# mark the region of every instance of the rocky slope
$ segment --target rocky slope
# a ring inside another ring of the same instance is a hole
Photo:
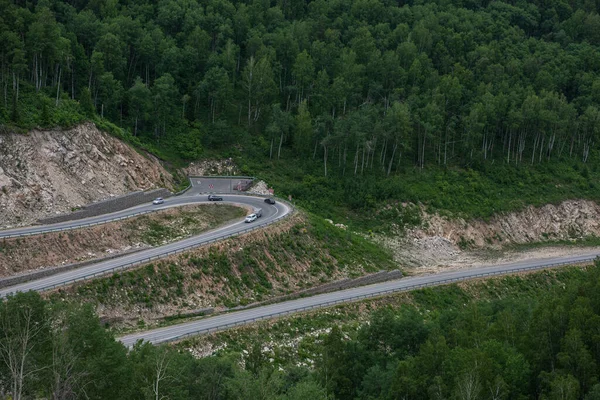
[[[194,176],[228,175],[230,176],[235,175],[239,175],[239,170],[232,158],[217,160],[204,160],[190,163],[184,170],[187,175]]]
[[[542,207],[535,207],[531,206],[519,212],[505,213],[495,216],[488,221],[480,220],[449,219],[438,215],[426,215],[426,223],[424,227],[409,231],[407,235],[420,239],[428,237],[442,237],[455,244],[465,247],[474,247],[499,246],[509,244],[522,244],[538,242],[575,239],[590,236],[600,236],[600,205],[592,201],[580,200],[569,200],[556,205],[549,204]]]
[[[42,217],[71,211],[78,206],[124,194],[128,192],[159,187],[172,187],[171,176],[160,164],[157,160],[141,155],[128,145],[96,128],[94,124],[88,123],[69,130],[31,131],[27,135],[17,134],[0,134],[0,228],[30,224]]]
[[[551,204],[540,207],[531,206],[517,212],[499,214],[486,221],[481,219],[467,220],[460,218],[450,218],[436,214],[431,214],[422,208],[422,225],[408,230],[403,235],[393,236],[379,236],[378,240],[393,250],[396,260],[403,265],[417,268],[461,266],[465,267],[491,263],[516,260],[515,255],[500,251],[515,245],[534,243],[552,243],[568,241],[575,242],[579,239],[593,236],[600,237],[600,205],[592,201],[582,200],[569,200],[556,205]],[[521,254],[518,258],[538,258],[570,254],[570,250],[565,248],[551,250],[545,248]],[[489,250],[493,250],[494,257],[490,256]]]

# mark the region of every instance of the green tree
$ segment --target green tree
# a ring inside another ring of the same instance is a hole
[[[300,106],[295,120],[294,141],[294,149],[300,154],[306,155],[310,154],[314,134],[313,130],[312,121],[306,101],[300,102]]]
[[[277,91],[273,76],[273,71],[269,60],[266,56],[257,61],[251,56],[242,72],[243,85],[247,94],[248,114],[248,128],[254,122],[258,121],[263,107]]]
[[[8,372],[8,379],[10,383],[10,391],[12,399],[17,400],[28,397],[40,389],[40,378],[43,373],[44,361],[48,358],[50,349],[49,334],[49,320],[44,302],[37,292],[17,293],[0,304],[0,353],[5,367]]]
[[[314,75],[314,66],[313,61],[311,57],[306,50],[305,50],[298,54],[298,55],[293,66],[292,73],[295,79],[297,86],[297,102],[299,103],[303,101],[306,96],[305,92],[306,88],[312,80]]]
[[[162,137],[166,134],[168,122],[172,122],[178,114],[176,111],[176,106],[179,96],[174,79],[168,72],[156,80],[152,88],[152,92],[154,111],[154,129],[155,137],[158,139]]]
[[[140,77],[137,77],[133,85],[128,91],[129,97],[129,111],[131,116],[134,121],[134,136],[137,136],[138,128],[138,124],[144,124],[148,119],[150,110],[152,109],[152,94],[149,88],[145,85]]]
[[[215,118],[219,111],[228,104],[231,99],[233,92],[233,88],[226,70],[221,67],[214,67],[208,70],[198,88],[198,94],[208,99],[208,103],[210,107],[210,118],[212,123],[215,123]]]

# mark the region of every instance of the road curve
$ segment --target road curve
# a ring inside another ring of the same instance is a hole
[[[221,195],[224,201],[213,204],[228,204],[243,205],[262,210],[262,217],[255,222],[247,225],[243,220],[179,241],[162,246],[152,248],[114,259],[103,261],[81,268],[53,275],[0,290],[0,298],[19,291],[43,291],[68,284],[125,269],[195,247],[262,227],[270,224],[286,216],[291,212],[291,208],[286,204],[281,202],[271,205],[264,203],[264,198],[252,196],[238,195]],[[193,192],[185,196],[175,197],[168,199],[161,205],[146,204],[111,214],[58,224],[44,226],[13,229],[9,231],[0,231],[0,238],[22,234],[27,235],[55,231],[60,224],[60,229],[73,229],[89,225],[91,221],[95,224],[108,222],[162,209],[189,204],[208,203],[207,197]]]
[[[205,334],[251,323],[255,321],[343,303],[350,302],[391,293],[405,291],[459,281],[496,275],[500,275],[570,264],[591,263],[600,253],[596,252],[589,252],[582,255],[540,259],[535,259],[519,262],[465,270],[461,270],[424,276],[412,277],[318,295],[224,314],[153,330],[123,336],[118,339],[130,348],[140,339],[155,344],[178,340],[191,336]]]

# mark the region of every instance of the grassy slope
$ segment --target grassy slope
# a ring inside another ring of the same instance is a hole
[[[230,307],[289,293],[343,277],[353,277],[380,270],[395,268],[389,253],[366,239],[333,226],[319,217],[297,215],[266,230],[262,230],[150,264],[135,270],[99,279],[57,292],[51,296],[58,301],[99,301],[103,307],[102,315],[120,314],[131,321],[150,316],[154,317],[191,311],[204,307]]]
[[[311,365],[315,359],[319,350],[318,346],[324,335],[334,326],[338,326],[351,337],[369,320],[374,310],[386,307],[396,310],[407,304],[414,305],[425,320],[438,318],[440,310],[448,311],[459,310],[474,302],[489,303],[493,306],[494,302],[533,302],[550,293],[564,291],[566,287],[584,281],[589,278],[588,268],[600,268],[596,265],[585,268],[571,267],[513,276],[498,277],[430,288],[342,305],[327,309],[313,311],[272,321],[266,321],[206,336],[197,337],[181,342],[178,346],[189,349],[226,348],[226,352],[238,353],[244,350],[249,350],[258,343],[269,349],[267,355],[282,365],[291,362],[295,364]]]
[[[246,158],[241,158],[242,172],[256,174],[274,186],[276,192],[283,196],[292,195],[296,202],[311,211],[337,222],[349,223],[354,229],[386,231],[392,221],[402,226],[420,223],[419,219],[399,211],[398,203],[423,203],[431,209],[446,215],[459,215],[466,218],[488,218],[498,212],[515,211],[530,205],[540,206],[551,203],[555,204],[568,199],[600,200],[600,169],[596,163],[584,164],[577,161],[558,160],[534,165],[525,164],[517,166],[498,163],[480,165],[476,169],[430,166],[421,171],[407,163],[397,174],[385,179],[379,171],[355,177],[342,177],[334,170],[327,179],[323,175],[322,165],[316,162],[316,166],[297,160],[286,154],[283,160],[262,160]],[[381,204],[389,204],[393,207],[382,212]]]

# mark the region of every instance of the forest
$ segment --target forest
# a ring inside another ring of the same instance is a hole
[[[366,0],[254,0],[250,1],[199,0],[90,0],[1,0],[0,5],[0,82],[2,86],[0,124],[19,127],[67,125],[95,115],[115,124],[166,158],[195,159],[205,150],[229,148],[239,143],[255,146],[260,157],[275,159],[285,156],[318,162],[320,173],[357,176],[373,170],[384,177],[398,172],[403,164],[423,169],[426,165],[533,164],[571,158],[586,162],[596,153],[600,129],[600,18],[597,0],[508,1],[461,0],[416,1]]]
[[[379,308],[356,329],[342,330],[336,325],[315,342],[316,353],[308,352],[314,363],[310,368],[293,358],[275,360],[263,352],[263,343],[257,340],[245,351],[221,349],[216,355],[197,358],[183,346],[154,346],[141,342],[128,350],[101,324],[90,305],[72,305],[42,300],[37,293],[21,293],[0,303],[0,396],[17,400],[31,398],[74,399],[262,399],[266,400],[317,399],[449,399],[464,400],[491,399],[600,400],[600,266],[571,268],[558,272],[540,272],[531,276],[513,277],[494,289],[494,283],[479,285],[479,293],[472,293],[456,285],[414,291],[411,303]]]

